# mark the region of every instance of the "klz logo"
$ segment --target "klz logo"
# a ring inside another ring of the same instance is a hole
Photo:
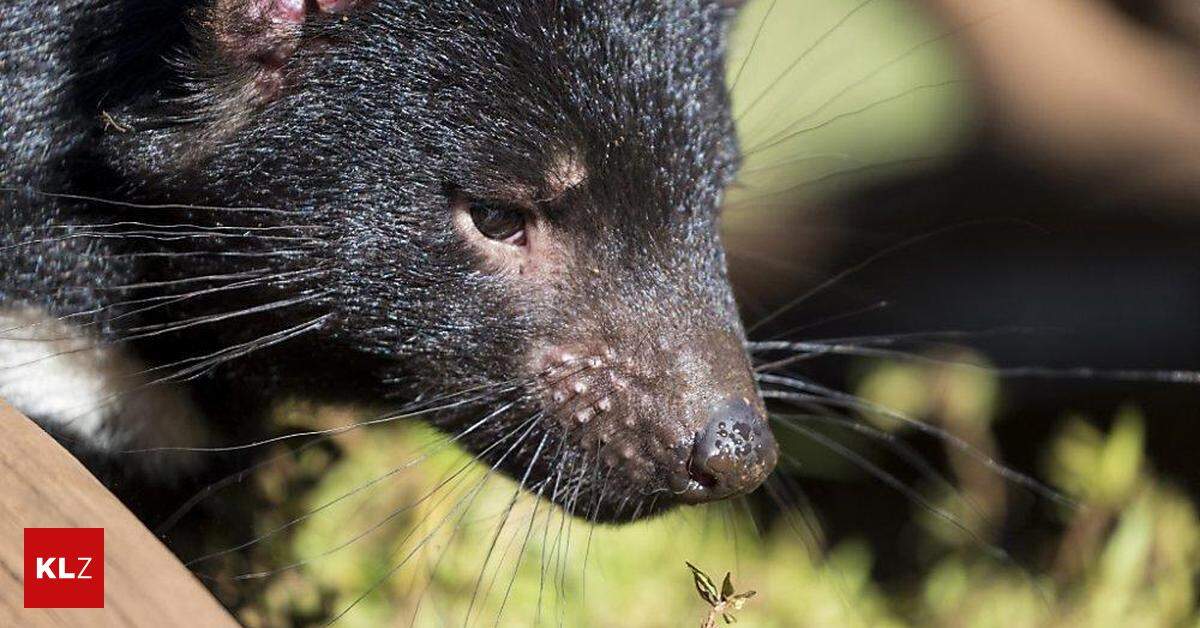
[[[104,584],[103,561],[103,528],[24,528],[24,608],[103,608]]]

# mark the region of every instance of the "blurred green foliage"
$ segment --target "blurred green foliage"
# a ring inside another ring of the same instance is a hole
[[[1200,621],[1196,589],[1200,576],[1200,518],[1186,497],[1157,479],[1143,457],[1143,418],[1132,408],[1123,411],[1106,433],[1077,416],[1067,418],[1046,459],[1047,473],[1056,487],[1086,499],[1079,508],[1061,510],[1063,531],[1040,567],[1004,560],[939,519],[926,517],[924,543],[938,547],[927,573],[914,574],[911,588],[886,591],[871,579],[871,549],[857,540],[823,548],[813,541],[812,520],[777,521],[770,530],[759,530],[735,503],[681,511],[628,527],[589,526],[524,495],[509,509],[515,483],[486,474],[485,469],[418,424],[340,436],[347,457],[298,460],[299,475],[320,478],[300,509],[310,510],[352,493],[255,551],[257,564],[276,567],[310,559],[310,563],[271,578],[256,601],[241,610],[240,619],[250,625],[272,626],[335,615],[363,596],[338,625],[353,626],[462,624],[469,608],[473,622],[486,625],[663,626],[699,625],[708,609],[696,594],[686,560],[714,573],[730,571],[739,586],[759,593],[736,617],[748,626],[1188,626]],[[944,390],[943,397],[981,394],[995,404],[994,381],[981,385],[982,368],[968,367],[969,377],[944,378],[946,368],[912,363],[884,363],[863,370],[862,388],[880,385],[877,377],[917,389],[961,385],[965,390]],[[301,409],[290,420],[311,420],[313,428],[345,423],[346,413]],[[293,513],[263,514],[260,533],[274,529]],[[960,489],[979,504],[982,498],[960,483]],[[257,481],[280,484],[268,471]]]

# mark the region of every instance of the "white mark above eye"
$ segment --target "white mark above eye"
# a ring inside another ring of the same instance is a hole
[[[567,153],[557,157],[545,175],[547,200],[553,200],[570,190],[580,185],[586,181],[588,174],[585,164],[574,154]]]

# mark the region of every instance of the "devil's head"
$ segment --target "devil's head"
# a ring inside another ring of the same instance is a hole
[[[110,140],[122,176],[151,182],[140,194],[181,194],[193,202],[280,207],[291,213],[275,220],[320,227],[319,242],[286,259],[287,268],[321,268],[320,279],[274,288],[322,295],[304,306],[325,312],[320,341],[372,361],[378,389],[435,398],[481,390],[479,397],[430,416],[482,459],[578,514],[605,520],[631,520],[679,503],[701,502],[753,491],[773,468],[777,453],[743,345],[744,335],[729,284],[718,227],[723,190],[735,173],[739,157],[724,77],[724,47],[731,10],[718,0],[517,2],[380,0],[372,3],[328,3],[345,12],[310,13],[284,28],[278,16],[256,17],[241,29],[218,16],[201,21],[201,39],[167,108],[134,102],[123,115],[145,131]],[[338,369],[328,360],[280,367]],[[251,0],[259,14],[281,4]]]

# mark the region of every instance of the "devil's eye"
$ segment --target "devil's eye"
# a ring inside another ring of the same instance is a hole
[[[482,200],[471,202],[469,208],[470,217],[476,229],[487,238],[518,246],[524,246],[526,239],[526,213],[520,208]]]

